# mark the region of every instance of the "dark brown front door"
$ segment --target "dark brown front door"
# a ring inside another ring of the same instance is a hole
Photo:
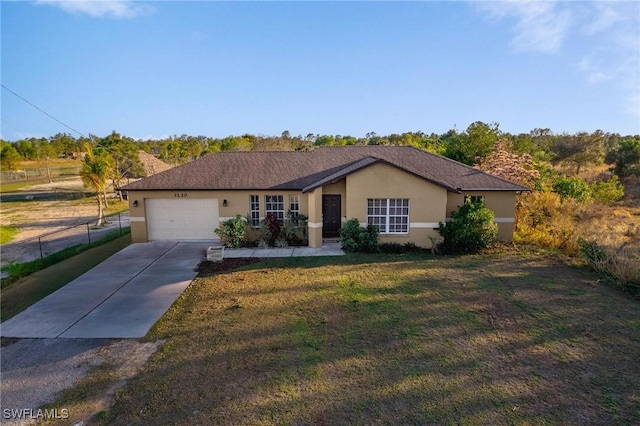
[[[323,195],[323,203],[322,207],[323,221],[323,238],[331,238],[338,237],[341,223],[341,195]]]

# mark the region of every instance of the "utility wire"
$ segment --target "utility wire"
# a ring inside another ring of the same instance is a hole
[[[87,138],[84,134],[76,130],[50,114],[28,100],[18,94],[0,82],[0,86],[29,105],[41,112],[50,118],[61,124],[67,128],[78,134],[82,137]],[[116,152],[112,150],[107,147],[102,146],[101,148],[109,152],[115,156],[131,161],[133,163],[134,161],[127,157]]]
[[[0,84],[3,88],[26,103],[44,114],[50,118],[61,124],[67,128],[80,135],[81,136],[86,138],[86,136],[63,122],[45,111],[39,107],[18,94],[3,84],[1,82]]]

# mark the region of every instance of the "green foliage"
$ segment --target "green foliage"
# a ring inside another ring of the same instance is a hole
[[[591,198],[591,188],[585,181],[578,177],[573,177],[561,176],[552,183],[552,190],[557,193],[560,197],[561,202],[564,202],[568,198],[572,198],[579,202],[588,202]]]
[[[614,173],[621,178],[629,176],[635,176],[640,178],[640,138],[626,139],[622,141],[617,149],[611,153],[610,160],[614,165]]]
[[[580,132],[574,135],[568,135],[564,134],[556,137],[552,146],[552,150],[555,155],[554,161],[566,164],[572,164],[576,166],[576,175],[580,173],[580,168],[585,165],[592,164],[600,164],[604,161],[605,153],[605,135],[602,131],[598,130],[591,134],[584,132]]]
[[[1,170],[17,170],[22,160],[22,156],[18,152],[15,147],[11,144],[6,142],[2,142],[0,153],[0,166]]]
[[[365,252],[374,253],[379,252],[378,237],[379,231],[377,226],[368,225],[366,228],[360,226],[359,220],[355,218],[345,223],[340,230],[341,245],[344,250],[352,252]]]
[[[624,196],[624,187],[619,180],[617,176],[614,176],[608,181],[597,182],[591,185],[591,190],[593,199],[605,205],[610,205],[619,200]]]
[[[267,214],[265,218],[261,224],[261,230],[264,238],[270,246],[275,246],[276,241],[280,236],[282,228],[279,221],[275,216],[271,214]]]
[[[624,188],[616,175],[606,181],[602,181],[589,184],[577,176],[571,177],[555,175],[552,179],[551,189],[560,196],[561,203],[570,198],[580,203],[586,203],[593,200],[606,205],[610,205],[624,196]]]
[[[5,244],[11,242],[15,236],[19,233],[19,229],[17,227],[13,226],[7,226],[3,225],[1,226],[0,227],[0,244]]]
[[[606,261],[607,257],[607,253],[604,247],[599,245],[596,241],[592,240],[586,240],[581,237],[578,240],[579,249],[581,253],[590,264]]]
[[[238,248],[243,246],[246,229],[245,221],[241,215],[236,215],[235,217],[223,222],[220,227],[215,229],[214,232],[219,236],[227,248]]]
[[[487,124],[479,121],[469,125],[465,132],[461,134],[451,131],[444,135],[445,145],[444,155],[455,160],[468,165],[472,165],[492,152],[494,146],[500,134],[498,123]]]
[[[380,253],[396,254],[419,253],[423,252],[426,250],[410,242],[404,244],[396,243],[383,243],[379,245]]]
[[[130,227],[126,227],[121,230],[110,231],[100,239],[89,244],[81,244],[66,248],[43,258],[23,263],[16,263],[3,267],[2,270],[8,272],[8,277],[2,279],[2,288],[3,288],[19,279],[38,271],[42,270],[52,265],[74,256],[89,249],[109,242],[121,237],[123,235],[130,233]]]
[[[287,219],[285,222],[285,226],[282,228],[280,237],[285,239],[289,246],[298,246],[308,244],[307,225],[308,217],[302,214],[294,214],[289,211],[287,215]]]
[[[496,242],[498,229],[496,224],[494,223],[495,215],[490,209],[486,208],[483,202],[479,201],[478,202],[466,203],[460,207],[458,211],[451,212],[451,220],[445,224],[441,222],[439,225],[438,231],[443,238],[440,249],[446,253],[457,254],[462,254],[477,253],[482,249],[490,246]]]
[[[99,140],[96,150],[103,148],[106,155],[108,155],[113,159],[110,162],[112,167],[111,176],[115,183],[119,185],[121,179],[125,177],[145,177],[144,169],[139,159],[138,153],[140,149],[132,138],[127,137],[123,137],[118,133],[114,131],[109,135]]]

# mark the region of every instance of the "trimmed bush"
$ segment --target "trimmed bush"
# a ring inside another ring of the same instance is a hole
[[[236,215],[235,217],[226,221],[222,222],[219,228],[215,229],[214,232],[219,236],[226,247],[231,248],[238,248],[243,246],[246,228],[244,218],[240,215]]]
[[[439,247],[443,252],[453,254],[467,254],[480,252],[478,251],[493,244],[497,241],[497,234],[498,230],[497,226],[494,222],[495,218],[495,214],[490,209],[486,208],[482,201],[466,203],[460,207],[458,211],[451,213],[451,221],[445,224],[440,221],[438,231],[443,238],[443,241]]]
[[[375,253],[379,252],[378,238],[379,232],[377,226],[368,225],[366,228],[361,227],[358,219],[354,218],[346,222],[340,230],[341,245],[343,250],[353,252],[362,252]]]

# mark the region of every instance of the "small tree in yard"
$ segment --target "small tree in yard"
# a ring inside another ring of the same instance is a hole
[[[497,225],[494,223],[495,215],[491,210],[486,207],[482,201],[466,203],[460,207],[458,211],[451,213],[451,221],[445,224],[440,221],[438,231],[443,238],[440,249],[446,253],[457,254],[467,254],[480,252],[480,250],[493,244],[497,241]]]
[[[101,153],[95,153],[91,146],[87,144],[87,154],[84,160],[80,174],[83,184],[91,189],[96,191],[96,196],[98,207],[98,216],[96,226],[101,226],[104,215],[104,207],[107,207],[106,193],[107,181],[110,176],[111,166],[111,158]]]

